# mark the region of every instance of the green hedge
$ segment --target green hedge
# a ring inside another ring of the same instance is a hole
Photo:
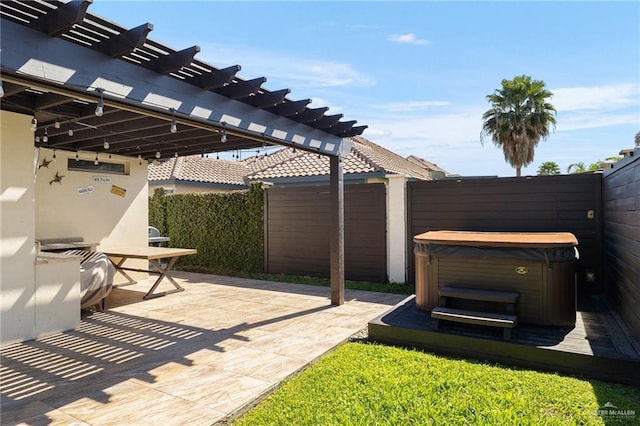
[[[264,202],[262,185],[258,183],[250,185],[250,190],[221,193],[163,195],[162,190],[156,190],[149,202],[149,225],[158,228],[163,236],[170,236],[172,247],[194,248],[198,249],[198,255],[180,257],[175,267],[191,270],[199,270],[217,273],[240,272],[262,272],[264,268],[263,256],[264,252],[263,208]]]

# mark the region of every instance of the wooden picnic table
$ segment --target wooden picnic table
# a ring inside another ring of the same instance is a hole
[[[197,253],[197,249],[191,249],[163,247],[146,246],[148,247],[123,248],[105,249],[100,251],[107,255],[118,273],[122,275],[128,280],[128,284],[134,284],[138,283],[125,271],[145,272],[150,273],[157,273],[160,275],[153,284],[149,291],[143,296],[143,299],[148,299],[185,290],[171,276],[171,270],[176,260],[180,257]],[[154,268],[145,269],[131,268],[123,266],[128,259],[140,259],[147,260]],[[158,293],[153,293],[164,278],[168,280],[174,285],[175,289]],[[167,259],[166,263],[161,262],[162,259]]]

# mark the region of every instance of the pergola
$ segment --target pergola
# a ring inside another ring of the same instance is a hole
[[[129,29],[87,12],[91,0],[64,2],[52,0],[3,0],[0,4],[1,27],[1,109],[33,116],[34,146],[69,151],[95,153],[96,158],[113,154],[135,157],[143,161],[161,160],[166,157],[261,148],[271,145],[289,146],[329,156],[331,164],[331,303],[338,305],[344,302],[344,276],[343,181],[340,157],[351,149],[349,137],[361,134],[367,126],[355,126],[356,121],[342,121],[342,114],[327,115],[327,107],[309,108],[310,100],[290,100],[289,89],[270,91],[263,88],[265,77],[243,80],[235,75],[242,69],[238,64],[219,69],[194,58],[200,49],[197,45],[177,51],[147,37],[154,25],[148,23]]]

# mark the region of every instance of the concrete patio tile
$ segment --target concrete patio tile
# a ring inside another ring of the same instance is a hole
[[[2,421],[2,425],[6,426],[21,425],[38,426],[43,425],[69,426],[73,425],[82,426],[90,424],[76,419],[60,410],[52,408],[53,407],[38,401],[16,409],[3,410],[0,414]]]
[[[330,305],[329,288],[179,272],[173,274],[185,291],[147,300],[141,299],[150,286],[149,282],[114,289],[107,301],[107,312],[87,315],[77,329],[2,348],[1,359],[2,424],[127,425],[211,425],[226,418],[275,388],[281,382],[365,327],[369,321],[402,300],[405,296],[348,291],[345,304],[339,307]]]

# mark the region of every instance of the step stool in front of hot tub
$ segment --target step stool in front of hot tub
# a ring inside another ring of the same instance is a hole
[[[431,312],[432,324],[432,329],[436,332],[439,328],[439,321],[443,320],[463,323],[497,327],[503,328],[503,336],[504,340],[511,340],[511,329],[517,325],[517,317],[515,314],[515,305],[519,296],[518,292],[499,291],[448,286],[439,288],[440,306],[435,307]],[[491,312],[483,312],[451,308],[446,305],[449,298],[454,298],[489,302],[504,303],[506,306],[506,314],[495,313]]]

